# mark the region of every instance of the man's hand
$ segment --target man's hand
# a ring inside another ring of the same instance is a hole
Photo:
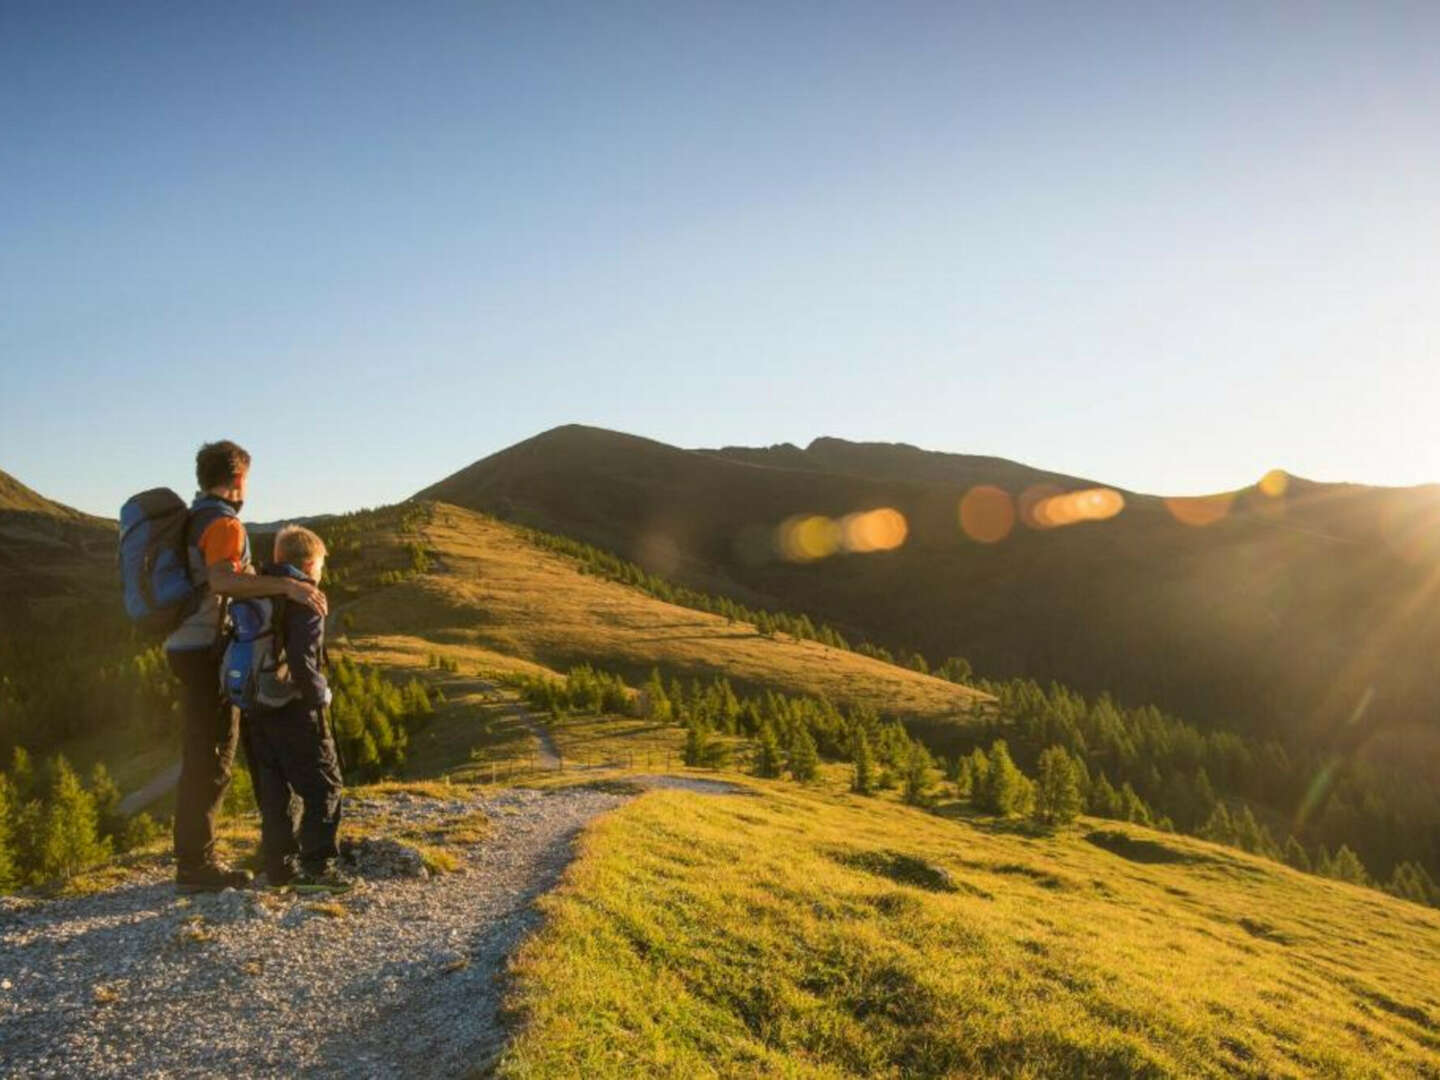
[[[324,593],[316,586],[312,584],[293,579],[282,579],[284,586],[284,594],[288,600],[300,603],[310,607],[323,617],[328,614],[328,605]]]

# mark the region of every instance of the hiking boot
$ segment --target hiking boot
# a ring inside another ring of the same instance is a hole
[[[206,863],[198,866],[186,867],[177,867],[176,880],[177,891],[183,893],[218,892],[228,888],[240,889],[249,886],[253,878],[251,871],[233,869],[221,863]]]
[[[289,882],[290,887],[294,892],[303,894],[324,892],[337,893],[349,891],[355,884],[355,880],[332,864],[325,867],[302,871]]]

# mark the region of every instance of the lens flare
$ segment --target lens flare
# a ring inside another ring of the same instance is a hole
[[[981,484],[969,490],[962,499],[959,506],[959,519],[961,528],[970,539],[983,543],[992,544],[1005,539],[1012,532],[1016,518],[1016,507],[1009,493],[997,487]]]
[[[1034,528],[1051,529],[1088,521],[1100,521],[1115,517],[1125,508],[1125,498],[1120,492],[1109,488],[1094,488],[1065,493],[1050,486],[1038,486],[1027,490],[1020,498],[1021,519]]]
[[[1164,504],[1174,518],[1182,524],[1194,527],[1205,527],[1224,519],[1229,513],[1235,498],[1234,492],[1213,495],[1186,497],[1168,497],[1164,499]]]
[[[849,553],[867,553],[890,550],[900,547],[906,540],[908,533],[908,522],[903,514],[892,508],[883,508],[848,515],[840,520],[841,545]]]
[[[1258,483],[1259,490],[1265,495],[1271,498],[1280,498],[1286,493],[1290,480],[1289,476],[1285,471],[1278,469],[1272,469],[1265,474]]]
[[[1020,520],[1027,526],[1034,529],[1047,529],[1053,527],[1045,515],[1045,508],[1050,500],[1064,494],[1063,489],[1052,483],[1041,483],[1026,488],[1017,499],[1017,509]]]
[[[779,546],[782,554],[787,560],[795,562],[809,562],[825,558],[833,554],[839,549],[841,541],[839,523],[823,515],[799,515],[786,520],[779,528]]]

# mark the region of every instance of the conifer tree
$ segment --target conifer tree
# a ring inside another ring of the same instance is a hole
[[[875,789],[874,763],[868,740],[862,731],[855,736],[853,756],[853,773],[851,789],[854,793],[862,795],[872,795]]]
[[[1152,825],[1152,815],[1149,808],[1135,790],[1129,781],[1125,781],[1120,790],[1120,798],[1123,811],[1123,820],[1134,823],[1145,825]]]
[[[789,772],[796,781],[806,782],[814,779],[818,772],[818,752],[813,738],[806,727],[800,726],[796,732],[790,747],[788,759]]]
[[[993,814],[1004,816],[1022,812],[1028,792],[1026,779],[1011,759],[1005,739],[996,739],[992,745],[987,761],[986,777],[980,791],[979,808]]]
[[[688,730],[683,753],[683,761],[686,766],[697,767],[706,764],[710,743],[709,732],[702,719],[696,718],[691,723]]]
[[[119,809],[121,794],[118,787],[111,777],[103,762],[97,762],[92,771],[89,786],[89,791],[93,799],[97,816],[98,832],[101,837],[116,838],[123,828],[125,820]]]
[[[1346,845],[1342,844],[1330,862],[1329,877],[1359,885],[1369,884],[1371,878],[1356,854]]]
[[[1288,865],[1298,870],[1310,872],[1312,868],[1309,856],[1304,847],[1293,835],[1289,835],[1283,850],[1283,861]]]
[[[67,878],[107,858],[110,845],[101,842],[98,833],[98,818],[93,799],[62,755],[50,762],[51,781],[42,816],[35,868],[37,879]]]
[[[983,749],[977,747],[971,754],[968,759],[970,767],[971,779],[970,798],[977,806],[983,798],[989,775],[989,758]]]
[[[1217,802],[1200,834],[1204,838],[1216,843],[1231,845],[1235,842],[1235,829],[1230,815],[1224,803]]]
[[[22,806],[37,795],[33,763],[24,746],[16,745],[12,752],[12,759],[9,774],[13,799],[16,805]]]
[[[1416,903],[1436,906],[1440,906],[1440,889],[1423,866],[1417,863],[1408,861],[1396,864],[1387,891],[1399,897]]]
[[[1114,819],[1123,818],[1123,807],[1119,794],[1114,788],[1102,770],[1091,788],[1089,807],[1090,812],[1097,816]]]
[[[972,760],[967,756],[957,758],[958,767],[954,780],[958,797],[963,798],[970,798],[974,795],[975,783]]]
[[[0,892],[9,892],[19,883],[19,867],[13,832],[13,823],[17,814],[12,785],[5,773],[0,773]]]
[[[1073,763],[1067,751],[1058,744],[1043,752],[1039,759],[1034,804],[1034,815],[1037,821],[1047,825],[1065,824],[1074,820],[1079,814],[1082,803]]]
[[[773,728],[770,724],[764,723],[760,729],[758,740],[759,744],[755,764],[756,775],[767,778],[774,778],[780,776],[783,769],[783,761],[780,747]]]
[[[903,795],[905,802],[911,805],[922,805],[925,801],[925,792],[928,786],[931,763],[930,755],[924,745],[917,740],[911,743],[905,764]]]

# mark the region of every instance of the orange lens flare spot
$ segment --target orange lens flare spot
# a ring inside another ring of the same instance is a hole
[[[1289,476],[1285,471],[1278,469],[1272,469],[1263,476],[1257,486],[1262,493],[1271,498],[1278,498],[1283,496],[1288,488],[1290,480]]]
[[[1016,519],[1016,509],[1014,501],[1009,493],[997,487],[982,485],[970,489],[961,500],[959,507],[959,522],[964,533],[973,540],[983,543],[996,543],[1006,538],[1012,532]]]
[[[804,515],[787,519],[779,528],[778,545],[783,557],[789,561],[800,562],[816,561],[834,554],[841,546],[840,524],[822,515]]]
[[[1118,491],[1108,488],[1095,488],[1063,493],[1049,485],[1029,489],[1020,497],[1021,517],[1031,528],[1052,529],[1081,522],[1106,520],[1119,514],[1125,507],[1125,497]]]
[[[1205,527],[1221,520],[1229,514],[1235,499],[1234,492],[1212,495],[1188,497],[1169,497],[1164,499],[1165,507],[1177,521],[1188,526],[1197,527]]]
[[[908,522],[903,514],[893,508],[883,508],[848,515],[840,521],[841,543],[845,550],[852,553],[867,553],[890,550],[900,547],[908,537]]]
[[[1027,526],[1034,529],[1046,529],[1054,527],[1048,516],[1047,508],[1052,500],[1065,493],[1058,485],[1047,483],[1033,485],[1025,489],[1017,499],[1017,507],[1020,520]]]

